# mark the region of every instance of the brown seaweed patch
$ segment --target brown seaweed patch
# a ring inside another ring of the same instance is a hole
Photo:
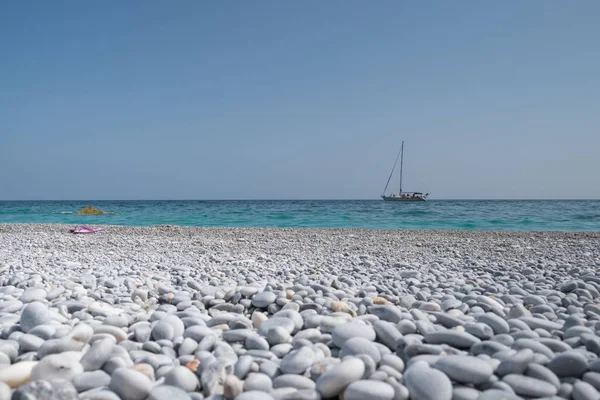
[[[87,206],[75,214],[80,215],[103,215],[110,214],[104,211],[103,211],[91,206]]]

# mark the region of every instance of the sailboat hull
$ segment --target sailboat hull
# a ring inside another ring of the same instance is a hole
[[[426,201],[426,198],[422,197],[409,198],[411,197],[404,198],[396,196],[382,196],[383,200],[386,201],[408,202],[422,202]]]

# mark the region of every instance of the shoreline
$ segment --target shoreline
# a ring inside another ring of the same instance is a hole
[[[465,229],[405,229],[341,228],[301,227],[229,227],[174,225],[165,224],[161,225],[116,225],[96,223],[86,224],[44,223],[0,223],[0,233],[15,231],[21,229],[26,231],[30,229],[43,229],[52,232],[65,232],[77,225],[90,225],[102,227],[106,229],[103,233],[113,232],[122,233],[131,230],[146,234],[152,231],[167,233],[180,233],[185,231],[212,232],[239,231],[258,232],[262,231],[283,232],[303,231],[329,233],[361,233],[407,235],[426,235],[430,234],[454,236],[512,236],[516,237],[525,236],[573,237],[578,236],[600,239],[600,231],[575,231],[567,230],[563,231],[553,230],[515,230]]]

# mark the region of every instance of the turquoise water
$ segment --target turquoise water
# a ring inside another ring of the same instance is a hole
[[[136,226],[167,225],[227,227],[269,227],[403,229],[514,230],[527,231],[600,231],[600,201],[483,201],[433,200],[422,203],[397,203],[374,200],[341,201],[0,201],[0,223],[44,223],[125,225]],[[103,216],[79,216],[74,214],[88,204],[115,214]]]

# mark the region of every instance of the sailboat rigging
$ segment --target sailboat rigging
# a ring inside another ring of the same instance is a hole
[[[403,165],[403,157],[404,141],[402,141],[401,148],[397,156],[393,167],[381,197],[386,201],[425,201],[430,193],[423,194],[422,192],[403,192],[402,189]],[[400,184],[399,193],[397,194],[386,195],[385,193],[388,187],[392,177],[398,161],[398,158],[400,158]]]

